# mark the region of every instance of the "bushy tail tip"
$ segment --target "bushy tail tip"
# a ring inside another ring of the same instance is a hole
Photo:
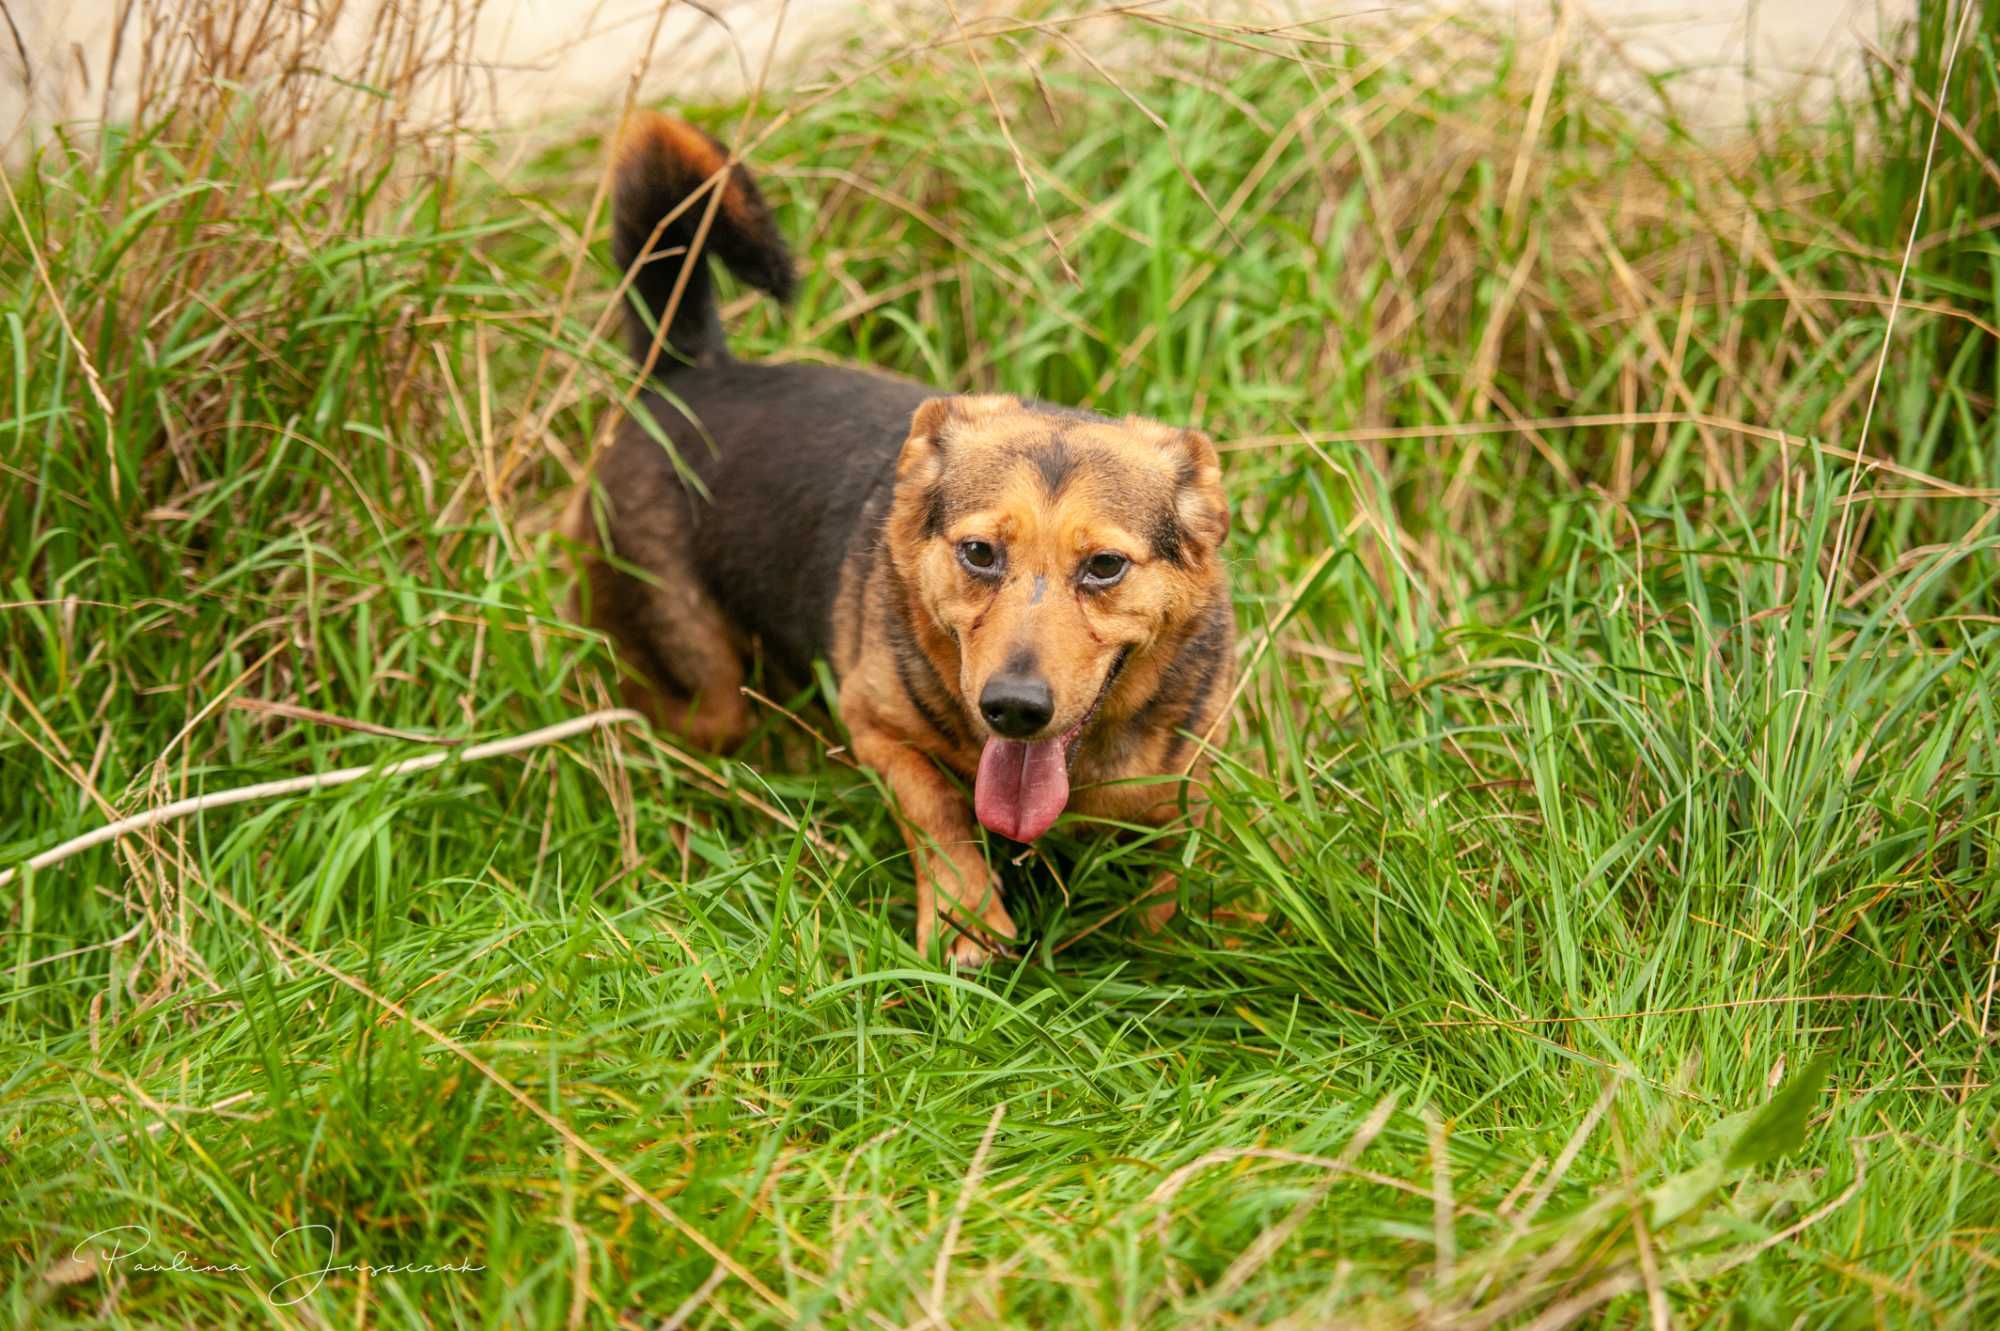
[[[619,134],[614,159],[614,254],[622,269],[634,272],[631,287],[640,308],[628,308],[627,324],[635,355],[643,362],[650,356],[657,326],[666,322],[668,347],[681,358],[698,364],[727,354],[706,258],[719,258],[737,278],[785,302],[797,285],[790,253],[753,178],[740,163],[731,163],[728,149],[713,137],[684,121],[651,111],[634,114]]]

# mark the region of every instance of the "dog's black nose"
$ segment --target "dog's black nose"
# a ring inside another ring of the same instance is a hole
[[[980,710],[987,723],[997,734],[1010,739],[1025,739],[1045,728],[1053,713],[1053,699],[1051,690],[1045,681],[1035,676],[1022,674],[1002,674],[991,678],[980,694]]]

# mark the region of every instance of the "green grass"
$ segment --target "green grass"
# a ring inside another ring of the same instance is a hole
[[[746,354],[862,360],[966,389],[1001,389],[1202,423],[1226,442],[1246,689],[1213,782],[1214,819],[1194,840],[1101,839],[1070,825],[1009,876],[1026,957],[973,975],[944,974],[911,950],[910,872],[881,790],[773,709],[738,759],[690,759],[638,731],[186,819],[0,888],[0,1294],[13,1324],[151,1326],[686,1325],[1986,1327],[2000,1316],[2000,1062],[1992,1003],[2000,936],[2000,506],[1995,167],[1947,131],[1924,169],[1950,17],[1931,8],[1898,47],[1911,72],[1727,146],[1620,111],[1582,76],[1475,31],[1339,29],[1342,44],[1124,25],[1151,72],[1105,77],[1048,32],[981,39],[982,64],[1035,186],[1033,202],[962,46],[905,56],[828,91],[770,99],[798,109],[752,152],[807,270],[790,313],[745,303],[733,325]],[[563,623],[564,578],[547,519],[628,384],[621,353],[591,336],[614,278],[588,223],[604,121],[547,135],[524,159],[482,140],[350,133],[404,90],[306,66],[246,102],[221,78],[94,144],[54,141],[10,180],[0,268],[0,867],[166,799],[522,732],[608,703],[606,649]],[[1944,101],[1975,144],[2000,142],[1995,30],[1969,24]],[[312,1262],[285,1230],[330,1225],[342,1263],[474,1264],[454,1274],[335,1273],[293,1307],[265,1289]],[[87,1235],[126,1224],[229,1274],[66,1261]],[[1164,861],[1188,864],[1180,920],[1147,938],[1118,913]],[[1733,1117],[1797,1086],[1746,1134]],[[740,107],[702,113],[739,141]]]

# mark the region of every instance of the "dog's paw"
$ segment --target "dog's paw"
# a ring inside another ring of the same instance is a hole
[[[949,970],[968,970],[982,968],[998,954],[985,942],[966,933],[955,933],[946,945],[944,963]]]
[[[944,960],[947,967],[969,969],[982,967],[998,956],[1010,955],[1008,947],[1018,936],[1017,927],[1005,910],[995,907],[974,926],[965,929],[947,928]]]

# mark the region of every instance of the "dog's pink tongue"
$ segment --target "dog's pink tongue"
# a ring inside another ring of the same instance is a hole
[[[989,739],[984,746],[975,780],[974,803],[979,821],[992,832],[1022,843],[1033,842],[1055,822],[1066,805],[1069,789],[1065,745],[1060,737],[1034,742]]]

